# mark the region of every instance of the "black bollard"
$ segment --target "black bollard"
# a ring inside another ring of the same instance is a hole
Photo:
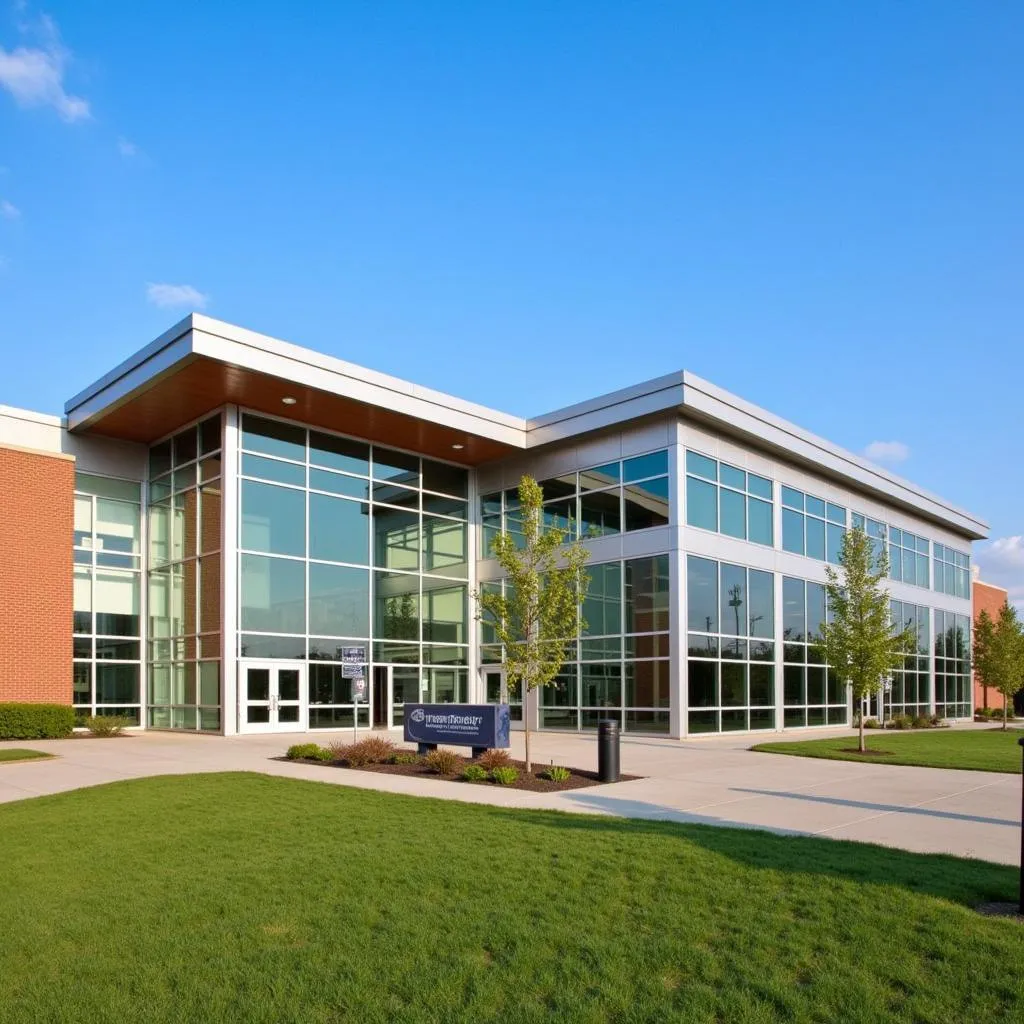
[[[1021,838],[1021,859],[1020,874],[1019,905],[1018,910],[1020,915],[1024,917],[1024,774],[1022,774],[1022,815]],[[1017,741],[1022,748],[1022,758],[1024,758],[1024,736]]]
[[[600,782],[619,782],[620,770],[620,734],[619,723],[614,720],[600,720],[598,724],[598,773]]]

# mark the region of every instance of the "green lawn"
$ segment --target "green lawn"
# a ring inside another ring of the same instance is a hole
[[[24,748],[0,748],[0,763],[47,759],[54,757],[54,755],[40,751]]]
[[[1011,729],[1005,732],[997,728],[989,730],[966,730],[942,729],[902,732],[865,730],[867,748],[878,753],[862,755],[856,752],[857,738],[851,737],[764,743],[755,745],[752,750],[808,757],[942,768],[978,770],[1020,774],[1022,769],[1022,752],[1018,742],[1024,731]]]
[[[989,863],[916,855],[865,845],[739,830],[513,810],[413,798],[252,774],[165,776],[0,805],[0,1022],[301,1022],[658,1021],[729,1022],[1019,1022],[1024,1016],[1024,927],[1010,920],[980,917],[969,907],[981,901],[1015,899],[1017,870]]]

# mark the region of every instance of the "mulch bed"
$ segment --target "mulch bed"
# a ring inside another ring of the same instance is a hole
[[[892,751],[888,751],[869,748],[862,750],[858,748],[841,748],[841,752],[863,756],[868,756],[885,757],[894,755]]]
[[[976,911],[984,916],[994,916],[1008,918],[1012,919],[1024,924],[1024,915],[1020,915],[1018,903],[1002,902],[988,902],[976,906]]]
[[[312,759],[290,759],[282,757],[277,760],[316,765],[321,767],[395,775],[439,779],[464,785],[536,792],[558,792],[602,785],[596,771],[569,768],[570,778],[563,782],[556,782],[538,776],[548,765],[534,761],[534,774],[528,776],[525,771],[525,761],[512,760],[508,763],[519,770],[519,779],[510,785],[501,785],[491,780],[472,782],[461,778],[461,771],[465,766],[474,763],[469,759],[463,759],[454,775],[439,775],[422,763],[412,764],[372,764],[354,768],[343,762],[325,762]],[[619,781],[631,781],[641,777],[622,774]],[[412,751],[400,751],[407,754]]]

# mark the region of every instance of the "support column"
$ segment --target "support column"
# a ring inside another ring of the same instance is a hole
[[[221,667],[222,731],[224,735],[233,735],[240,732],[237,649],[239,565],[238,561],[239,427],[239,413],[237,405],[225,406],[222,442],[222,525],[221,544],[222,628]]]

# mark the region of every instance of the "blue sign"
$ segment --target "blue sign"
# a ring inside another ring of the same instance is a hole
[[[478,749],[510,747],[510,713],[508,704],[465,705],[461,704],[408,704],[404,704],[404,741],[422,744],[440,744],[469,746]]]

